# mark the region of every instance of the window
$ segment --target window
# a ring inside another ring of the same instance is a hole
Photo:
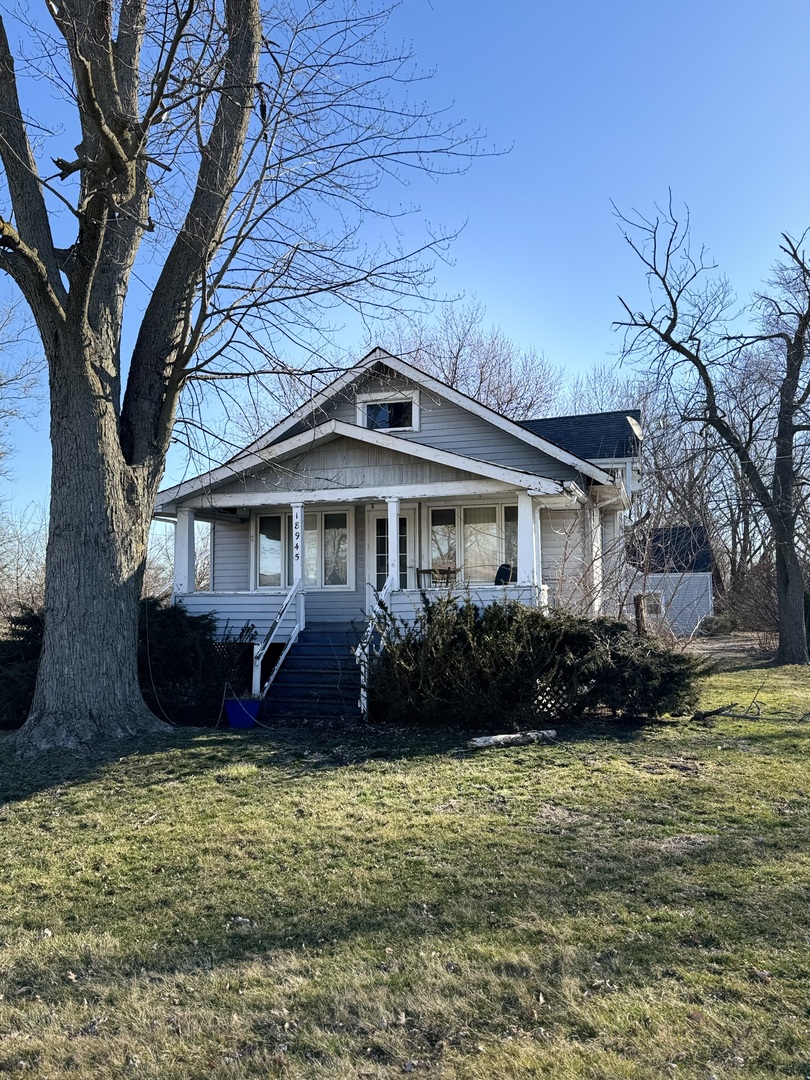
[[[349,529],[349,514],[345,511],[314,511],[303,514],[303,559],[302,574],[304,586],[308,588],[346,588],[350,586]],[[279,515],[263,515],[258,518],[257,533],[257,584],[259,588],[289,588],[293,581],[293,535],[292,514]]]
[[[456,509],[431,509],[430,538],[431,564],[432,569],[456,568]]]
[[[357,399],[357,424],[371,430],[390,431],[405,430],[419,430],[419,392],[415,389],[387,393],[383,392],[363,395]]]
[[[385,429],[410,428],[414,425],[412,421],[413,405],[411,401],[394,401],[390,402],[369,403],[365,406],[366,412],[366,427],[370,429]]]
[[[463,528],[463,571],[465,579],[470,582],[493,583],[502,559],[503,546],[497,520],[498,516],[496,506],[484,507],[464,508],[462,512]]]
[[[324,587],[348,586],[348,518],[346,512],[323,513],[322,544],[322,583]]]
[[[258,527],[258,587],[280,587],[282,583],[282,568],[281,515],[260,516]]]
[[[517,506],[484,506],[477,505],[455,508],[431,508],[429,525],[430,563],[432,569],[456,568],[467,583],[494,584],[500,566],[507,562],[512,568],[511,580],[516,580],[517,558]],[[457,560],[460,545],[462,558]]]
[[[664,612],[662,594],[660,593],[650,593],[644,595],[644,606],[645,612],[648,616],[655,617],[661,616]]]

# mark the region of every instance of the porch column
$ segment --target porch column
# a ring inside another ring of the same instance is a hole
[[[387,580],[391,582],[391,590],[397,589],[399,585],[399,499],[386,499],[387,505],[387,537],[388,569]]]
[[[517,551],[517,585],[529,585],[535,590],[537,583],[535,527],[535,512],[532,497],[527,493],[518,493]]]
[[[590,614],[597,616],[601,614],[603,603],[603,559],[601,525],[601,510],[595,506],[587,506],[582,509],[585,516],[586,548],[586,556],[589,561],[589,582],[591,593],[591,599],[589,607]]]
[[[173,591],[174,595],[195,592],[195,550],[194,511],[187,509],[178,509],[176,517],[174,552],[174,580]]]
[[[292,511],[292,549],[293,585],[300,585],[303,579],[304,557],[304,512],[302,503],[292,503],[291,507]],[[303,589],[297,595],[297,620],[302,630],[305,624],[305,606]]]

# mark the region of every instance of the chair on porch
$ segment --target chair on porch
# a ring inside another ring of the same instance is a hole
[[[424,569],[418,569],[417,574],[420,589],[435,587],[449,587],[455,584],[459,572],[459,568],[452,566],[436,567]]]

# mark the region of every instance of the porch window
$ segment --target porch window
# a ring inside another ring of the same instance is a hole
[[[430,537],[431,557],[431,568],[435,569],[451,567],[456,567],[456,509],[438,509],[431,509]]]
[[[304,586],[312,588],[347,587],[349,583],[349,532],[347,511],[318,511],[304,513],[304,563],[303,572]]]
[[[346,512],[323,513],[323,586],[348,586],[348,520]]]
[[[464,581],[477,584],[494,584],[500,565],[509,563],[513,569],[512,580],[516,579],[517,559],[518,509],[516,505],[476,506],[430,509],[430,538],[431,568],[436,569],[450,567],[458,569]],[[457,557],[459,545],[463,556],[459,564]]]
[[[303,585],[308,588],[348,587],[349,583],[349,517],[346,511],[311,511],[303,515]],[[289,587],[294,579],[293,563],[292,514],[260,516],[258,522],[258,570],[257,581],[259,587]]]
[[[516,574],[517,568],[517,548],[518,526],[518,506],[507,506],[503,507],[504,521],[504,562],[511,565]]]
[[[282,520],[280,515],[268,515],[259,517],[259,552],[258,583],[259,587],[280,587],[282,583]]]
[[[496,506],[464,508],[462,512],[463,520],[463,540],[464,548],[463,571],[465,580],[472,583],[494,583],[503,550],[502,538],[498,525]]]

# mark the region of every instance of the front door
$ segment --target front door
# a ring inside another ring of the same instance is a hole
[[[368,515],[367,543],[367,607],[370,612],[377,595],[384,587],[388,572],[388,523],[387,512],[379,513],[373,512]],[[399,554],[399,579],[397,585],[399,589],[415,588],[415,558],[414,549],[415,527],[415,512],[411,509],[401,511],[399,518],[398,550]]]

